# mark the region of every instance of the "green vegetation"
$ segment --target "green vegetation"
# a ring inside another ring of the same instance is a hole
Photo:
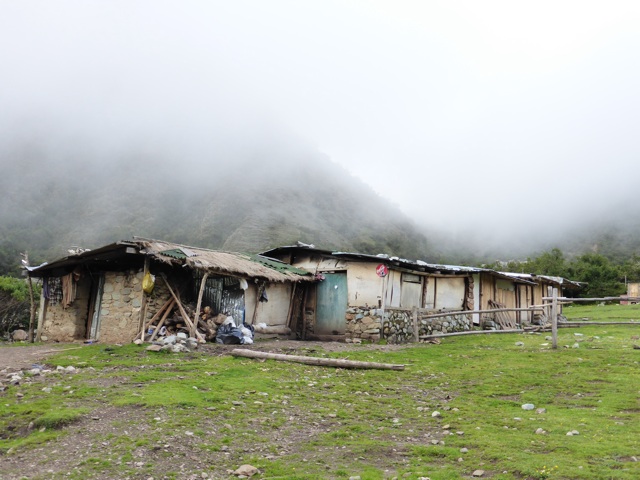
[[[71,478],[144,476],[183,478],[205,471],[214,478],[224,477],[228,471],[248,462],[261,470],[261,478],[346,478],[357,474],[363,479],[404,478],[467,479],[475,469],[485,470],[485,477],[500,479],[634,479],[640,477],[640,462],[636,462],[640,423],[636,421],[640,354],[633,347],[639,327],[611,325],[559,330],[559,350],[553,350],[544,334],[466,336],[445,338],[440,345],[399,346],[354,346],[340,352],[327,352],[303,343],[295,353],[408,364],[405,371],[347,370],[219,356],[226,348],[207,345],[208,353],[180,355],[151,353],[134,345],[107,347],[95,345],[59,354],[51,364],[81,368],[70,377],[61,372],[7,391],[1,401],[0,428],[0,452],[20,453],[37,447],[41,456],[77,441],[84,441],[83,455],[71,458],[59,477],[72,470]],[[599,307],[565,307],[567,317],[599,320],[640,317],[640,305]],[[546,411],[521,409],[526,402]],[[43,382],[53,385],[51,393],[42,392]],[[45,428],[28,428],[30,421]],[[16,398],[17,388],[25,395]]]
[[[30,303],[28,285],[26,280],[7,276],[0,276],[0,337],[4,336],[15,329],[22,328],[28,328],[30,313]],[[34,301],[39,302],[40,287],[34,283]]]
[[[569,261],[560,249],[555,248],[547,252],[545,252],[534,258],[530,258],[525,261],[512,261],[506,265],[492,264],[487,267],[506,271],[544,275],[559,276],[586,284],[579,296],[583,298],[594,298],[608,296],[617,296],[626,292],[625,281],[634,282],[640,282],[640,258],[634,256],[623,263],[615,263],[603,255],[594,253],[585,253]]]

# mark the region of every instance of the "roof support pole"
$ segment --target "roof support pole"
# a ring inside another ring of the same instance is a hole
[[[143,288],[142,292],[142,296],[140,313],[139,324],[139,335],[142,341],[144,341],[145,329],[145,325],[147,305],[147,296]],[[150,263],[150,257],[146,255],[144,263],[143,280],[149,271]]]
[[[194,319],[194,325],[197,326],[198,324],[200,313],[202,301],[206,284],[210,272],[205,272],[201,280],[199,292]]]

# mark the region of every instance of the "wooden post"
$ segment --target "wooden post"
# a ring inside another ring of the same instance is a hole
[[[152,343],[158,335],[160,330],[164,324],[164,323],[170,314],[173,308],[173,305],[175,305],[175,300],[172,298],[169,305],[165,311],[159,323],[158,324],[149,340],[150,343]]]
[[[34,327],[35,321],[36,307],[33,292],[33,286],[32,279],[29,275],[28,279],[30,300],[30,315],[28,335],[28,342],[33,344],[34,338]]]
[[[147,305],[147,295],[143,288],[142,290],[142,297],[140,313],[139,326],[139,333],[140,337],[144,342],[145,326],[146,315]],[[150,261],[150,257],[145,257],[143,273],[143,282],[146,275],[149,271]]]
[[[295,295],[297,283],[293,283],[292,289],[287,316],[287,325],[291,330],[293,319],[292,317],[294,308],[293,310]]]
[[[42,330],[46,317],[46,313],[48,305],[48,299],[44,295],[44,289],[42,290],[40,301],[40,308],[38,314],[37,332],[35,341],[40,343],[42,334]]]
[[[30,316],[28,332],[28,342],[33,343],[34,339],[33,335],[34,331],[35,316],[36,312],[36,307],[33,292],[33,286],[32,279],[27,269],[27,274],[29,291],[30,303]],[[26,269],[30,264],[29,261],[28,252],[22,254],[23,259],[22,262]]]
[[[206,282],[210,272],[205,272],[202,278],[196,307],[196,311],[194,317],[194,324],[197,328],[200,312],[202,300],[204,292],[206,286]]]
[[[162,273],[162,277],[166,285],[174,299],[183,318],[187,324],[189,328],[190,333],[193,338],[200,340],[197,330],[196,325],[194,325],[190,318],[187,314],[179,298],[171,287],[166,277]]]
[[[546,305],[545,316],[546,314],[548,320],[551,321],[551,309],[552,303],[551,303],[553,291],[553,287],[548,285],[547,290],[547,294],[548,300],[543,299],[543,303]]]
[[[419,334],[418,315],[418,311],[417,307],[414,306],[412,309],[413,333],[414,331],[414,342],[419,342]]]
[[[307,300],[308,302],[310,288],[312,288],[316,291],[317,286],[310,284],[306,284],[303,296],[302,307],[302,318],[303,320],[301,336],[302,340],[306,340],[307,336],[307,312],[306,314],[307,306]],[[315,311],[314,314],[315,316]]]
[[[551,312],[552,320],[552,341],[553,349],[557,349],[557,331],[558,325],[557,327],[558,305],[558,289],[553,287],[552,295],[553,299],[552,300]]]
[[[160,308],[150,320],[145,322],[142,332],[141,340],[144,341],[144,337],[148,329],[157,319],[161,317],[163,313],[167,308],[169,311],[175,302],[174,298],[169,298]],[[135,338],[138,338],[137,334]]]

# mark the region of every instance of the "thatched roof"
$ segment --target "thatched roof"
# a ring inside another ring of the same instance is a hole
[[[66,257],[29,269],[29,275],[33,277],[61,276],[70,272],[79,265],[91,266],[104,270],[128,268],[142,265],[145,256],[166,264],[194,269],[214,274],[275,282],[290,282],[315,281],[314,275],[307,271],[261,255],[256,255],[212,250],[176,244],[164,241],[134,237],[133,240],[116,242],[96,249],[76,252]]]
[[[185,265],[194,269],[206,271],[211,273],[252,278],[258,278],[272,282],[313,281],[314,277],[311,273],[270,258],[258,255],[212,250],[176,244],[159,240],[145,239],[134,237],[134,242],[140,246],[141,252],[151,256],[156,260],[171,264]]]

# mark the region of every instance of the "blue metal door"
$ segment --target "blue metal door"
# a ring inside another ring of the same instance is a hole
[[[325,280],[321,281],[317,286],[316,328],[315,333],[319,335],[340,335],[345,333],[345,326],[346,322],[345,317],[348,303],[347,290],[347,278],[346,273],[330,273],[324,274]]]

